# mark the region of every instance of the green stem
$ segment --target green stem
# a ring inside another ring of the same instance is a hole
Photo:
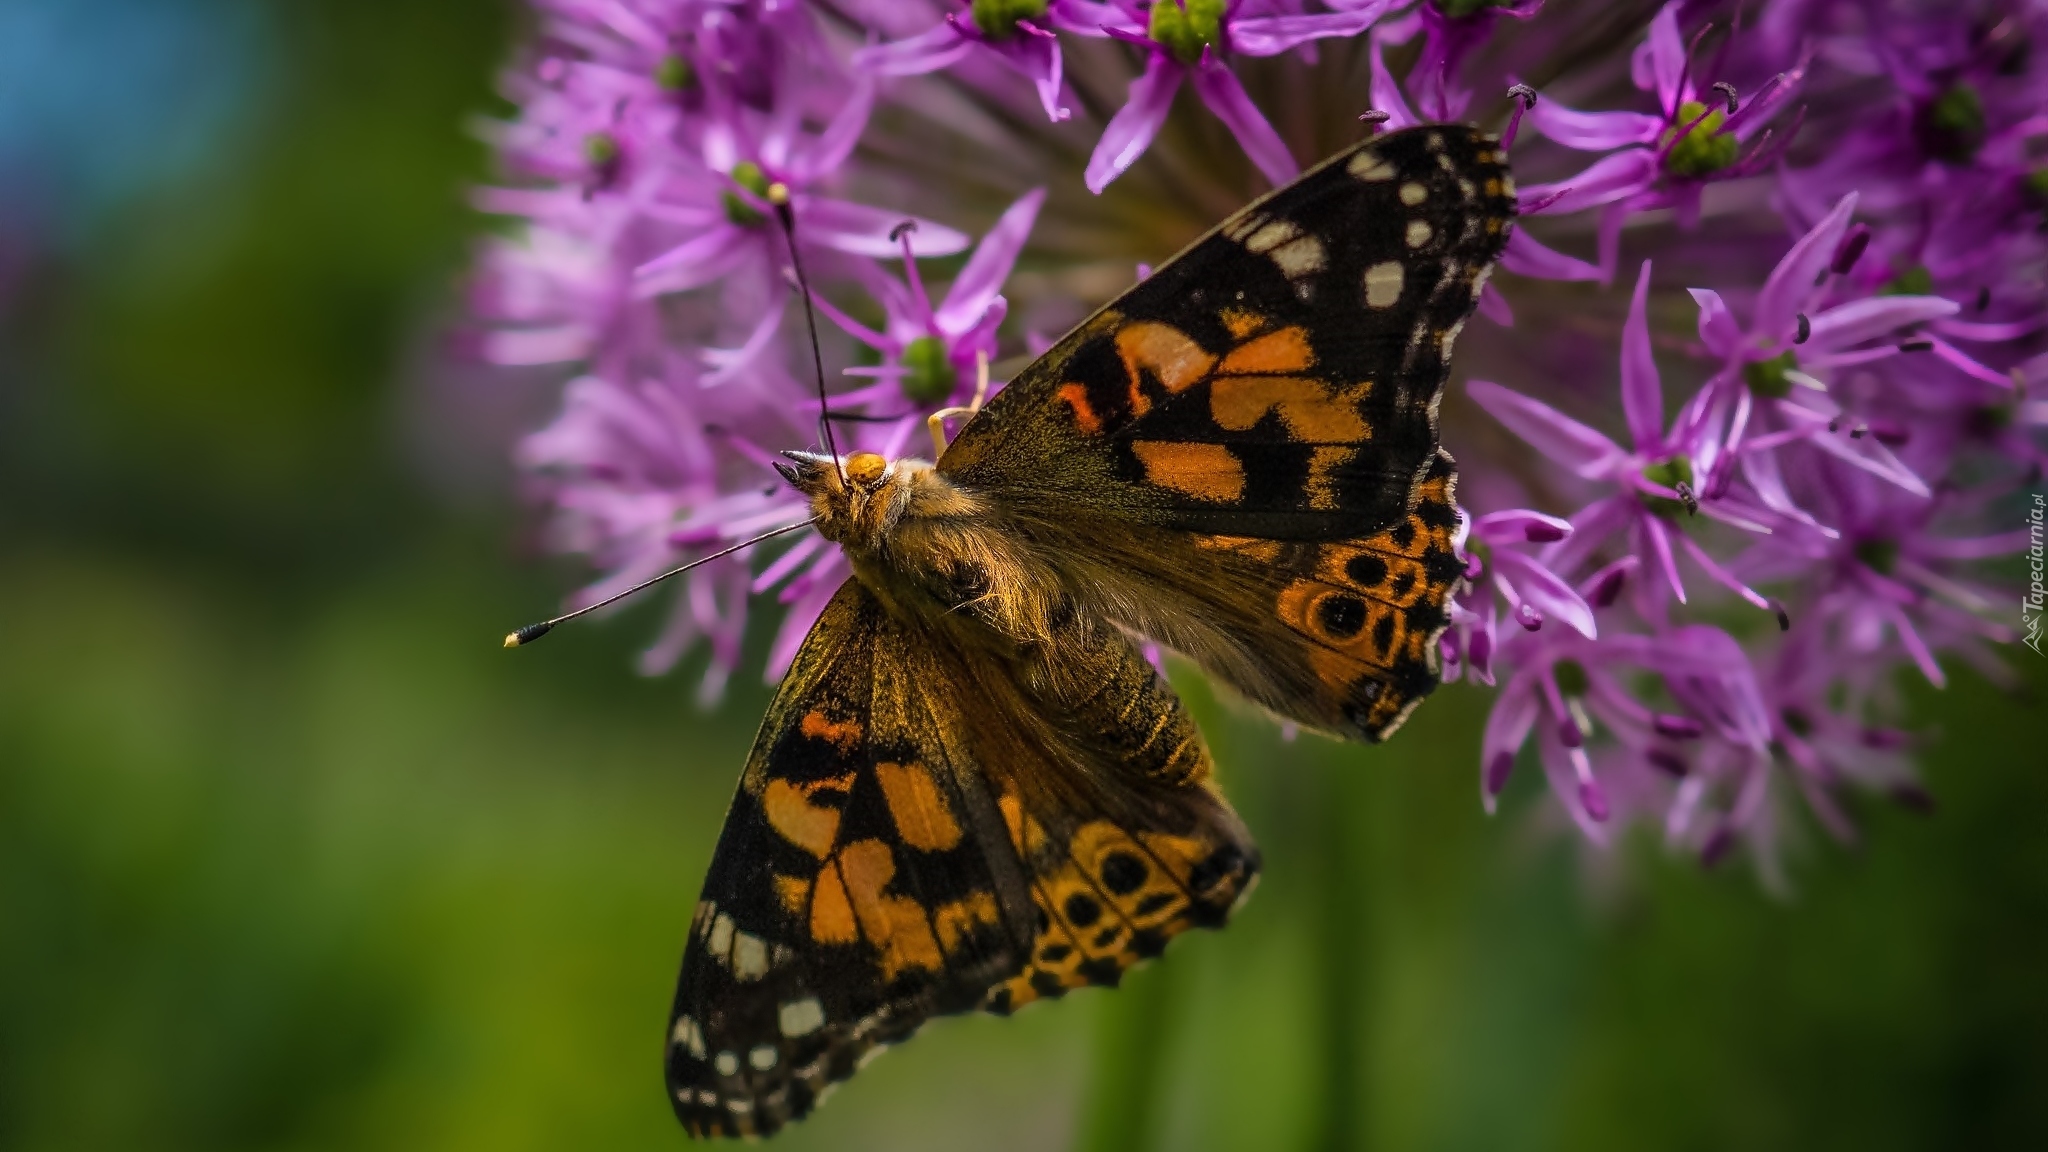
[[[1363,1028],[1365,1000],[1371,977],[1373,952],[1360,858],[1367,829],[1360,818],[1371,802],[1362,773],[1374,767],[1333,756],[1322,763],[1322,791],[1328,797],[1318,838],[1318,878],[1321,884],[1320,947],[1320,1017],[1324,1028],[1323,1085],[1318,1098],[1322,1116],[1315,1130],[1315,1147],[1332,1152],[1354,1152],[1366,1146],[1364,1118],[1368,1108],[1368,1037]]]
[[[1172,961],[1154,962],[1131,973],[1099,1009],[1093,1067],[1083,1113],[1078,1152],[1141,1152],[1156,1145],[1161,1111],[1161,1087],[1170,1031],[1179,1014]]]

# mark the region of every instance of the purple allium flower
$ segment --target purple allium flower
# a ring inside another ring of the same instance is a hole
[[[1579,112],[1547,98],[1529,112],[1532,126],[1561,146],[1610,154],[1573,177],[1524,189],[1526,199],[1546,202],[1538,211],[1561,214],[1604,205],[1600,229],[1600,268],[1612,275],[1621,227],[1632,214],[1667,207],[1688,228],[1698,223],[1702,191],[1707,184],[1750,176],[1767,169],[1783,152],[1798,126],[1772,129],[1771,118],[1798,92],[1808,64],[1803,58],[1790,70],[1771,77],[1745,99],[1727,81],[1702,77],[1695,71],[1705,64],[1679,31],[1680,0],[1671,0],[1651,21],[1648,38],[1632,59],[1632,76],[1636,87],[1656,97],[1656,112]]]
[[[1268,6],[1249,0],[1119,0],[1120,18],[1103,26],[1110,36],[1142,48],[1145,60],[1143,73],[1131,81],[1127,102],[1108,123],[1086,167],[1085,182],[1090,191],[1099,193],[1142,155],[1159,130],[1183,81],[1191,81],[1205,104],[1231,130],[1255,166],[1277,186],[1299,173],[1299,165],[1278,133],[1250,99],[1227,62],[1233,55],[1275,56],[1323,38],[1358,36],[1397,4],[1397,0],[1361,4],[1347,11],[1316,14],[1289,11],[1278,14],[1249,14]]]
[[[790,316],[792,247],[768,197],[781,184],[818,314],[835,437],[842,451],[917,452],[928,415],[971,398],[984,364],[1000,376],[1245,199],[1237,149],[1272,183],[1361,132],[1478,114],[1501,128],[1524,179],[1520,225],[1480,306],[1497,324],[1465,335],[1459,361],[1497,379],[1453,384],[1442,424],[1460,459],[1465,575],[1441,645],[1446,677],[1494,694],[1478,758],[1490,810],[1526,748],[1562,812],[1595,844],[1638,821],[1706,865],[1742,852],[1775,884],[1784,831],[1803,814],[1844,840],[1855,832],[1842,796],[1857,788],[1925,808],[1897,698],[1899,681],[1943,683],[1959,661],[2001,683],[2014,589],[1995,564],[2027,543],[2012,502],[2048,465],[2048,52],[2048,8],[2009,0],[1962,9],[1930,0],[1552,6],[1536,21],[1537,0],[944,0],[803,5],[786,0],[535,0],[539,33],[503,86],[518,115],[489,131],[504,177],[476,200],[517,227],[481,248],[471,289],[478,353],[495,363],[566,365],[560,414],[517,449],[531,494],[549,510],[548,541],[599,572],[578,604],[805,514],[770,470],[775,449],[811,443],[822,414],[805,329]],[[641,667],[660,673],[697,645],[709,649],[708,697],[738,668],[752,603],[777,603],[765,672],[777,676],[847,569],[838,548],[796,537],[689,573]],[[1626,250],[1642,269],[1626,300],[1607,285]],[[1633,87],[1643,108],[1588,112]],[[1099,196],[1151,147],[1155,161]],[[1599,383],[1619,360],[1620,402]],[[1105,123],[1093,149],[1078,119]]]
[[[992,56],[1032,81],[1048,120],[1056,122],[1068,119],[1072,111],[1061,103],[1063,60],[1056,33],[1063,30],[1085,36],[1103,36],[1103,28],[1123,15],[1106,4],[1075,0],[964,0],[950,5],[937,22],[919,34],[854,53],[854,65],[887,76],[919,75],[947,68],[971,58]]]

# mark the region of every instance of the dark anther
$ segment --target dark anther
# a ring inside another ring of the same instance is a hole
[[[1811,333],[1811,325],[1808,317],[1803,312],[1796,315],[1797,327],[1794,341],[1794,345],[1802,345],[1809,340]]]
[[[1851,439],[1861,439],[1867,434],[1869,430],[1866,424],[1859,423],[1850,431],[1849,435]]]
[[[1686,508],[1689,515],[1697,515],[1698,509],[1698,499],[1691,485],[1681,479],[1673,485],[1674,490]]]
[[[1518,83],[1512,86],[1506,91],[1509,97],[1521,100],[1525,110],[1532,109],[1537,101],[1537,93],[1533,88],[1525,84]],[[1731,88],[1731,101],[1733,97]]]
[[[903,235],[917,231],[917,224],[915,220],[906,219],[894,226],[889,233],[889,239],[892,243],[900,241]]]
[[[722,425],[714,423],[707,423],[702,426],[702,430],[706,435],[713,436],[721,436],[727,434],[727,429]]]
[[[1838,275],[1845,275],[1852,270],[1869,243],[1870,231],[1866,226],[1858,224],[1843,241],[1837,250],[1830,264],[1830,270]]]
[[[1737,111],[1739,105],[1737,91],[1730,82],[1715,82],[1710,88],[1725,95],[1726,112],[1731,115]]]
[[[1901,352],[1920,352],[1933,350],[1934,345],[1931,340],[1910,340],[1899,344],[1897,349]]]
[[[1782,603],[1774,600],[1770,603],[1776,615],[1781,632],[1789,632],[1791,625],[1791,620],[1788,612]]]
[[[1840,431],[1840,417],[1830,419],[1828,426],[1828,431],[1832,433]]]
[[[1987,286],[1980,286],[1975,299],[1974,309],[1980,313],[1988,310],[1991,300],[1991,289]]]

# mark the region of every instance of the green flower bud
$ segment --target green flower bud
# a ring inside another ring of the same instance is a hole
[[[1567,697],[1583,697],[1588,691],[1590,684],[1588,675],[1581,664],[1571,659],[1558,660],[1553,667],[1553,674],[1560,693]]]
[[[1668,171],[1681,176],[1701,177],[1713,174],[1729,167],[1736,159],[1739,142],[1734,136],[1718,134],[1728,118],[1720,108],[1709,110],[1704,103],[1688,101],[1680,105],[1674,124],[1660,137],[1660,146],[1668,145],[1682,128],[1705,114],[1666,154],[1665,165]]]
[[[1148,34],[1153,41],[1165,47],[1177,59],[1186,65],[1200,61],[1204,47],[1215,44],[1219,38],[1226,0],[1156,0],[1150,11]]]
[[[1048,0],[971,0],[971,18],[977,29],[990,40],[1000,41],[1007,40],[1016,35],[1018,21],[1028,19],[1036,21],[1044,16],[1048,7]]]
[[[920,405],[935,404],[951,394],[957,382],[957,371],[950,359],[944,342],[932,336],[922,336],[911,341],[902,352],[902,364],[908,371],[901,379],[901,386],[907,398]]]
[[[765,222],[766,217],[749,202],[734,192],[728,190],[721,193],[723,206],[729,221],[743,227],[755,227]],[[758,197],[766,198],[770,183],[763,169],[751,160],[736,163],[729,174],[733,182]]]
[[[1888,575],[1893,571],[1899,556],[1899,546],[1895,541],[1882,539],[1871,539],[1858,542],[1853,548],[1853,553],[1860,563],[1880,574]]]
[[[1748,386],[1755,395],[1774,399],[1782,399],[1791,393],[1792,383],[1786,373],[1797,368],[1798,364],[1795,354],[1789,350],[1767,360],[1752,362],[1744,366],[1743,375]]]
[[[1920,147],[1929,157],[1954,165],[1967,164],[1982,146],[1986,136],[1986,118],[1980,95],[1967,82],[1958,82],[1918,109],[1915,114],[1913,130]]]
[[[671,54],[662,58],[656,68],[654,79],[659,89],[671,93],[679,93],[694,87],[696,78],[693,70],[688,62],[679,55]]]
[[[1641,473],[1647,481],[1674,490],[1681,482],[1689,487],[1694,486],[1694,474],[1692,464],[1687,456],[1681,454],[1647,465]],[[1646,507],[1663,518],[1675,520],[1686,508],[1680,501],[1666,497],[1644,494],[1639,497]]]

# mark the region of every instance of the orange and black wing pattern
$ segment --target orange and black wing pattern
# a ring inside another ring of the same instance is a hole
[[[1454,342],[1508,238],[1515,189],[1497,141],[1470,128],[1445,125],[1408,129],[1360,144],[1241,211],[1071,333],[995,398],[940,459],[940,471],[984,500],[1082,600],[1120,624],[1175,648],[1271,711],[1323,731],[1374,741],[1386,737],[1440,678],[1436,644],[1463,567],[1453,548],[1455,467],[1438,445],[1437,412]]]
[[[1247,833],[1207,781],[1208,757],[1178,700],[1114,628],[1095,626],[1096,643],[1063,645],[1035,668],[955,648],[944,634],[891,615],[859,581],[848,581],[812,630],[765,719],[718,844],[693,920],[667,1035],[666,1081],[677,1116],[692,1135],[763,1136],[806,1114],[876,1048],[905,1038],[929,1017],[984,1008],[998,1012],[1087,983],[1108,983],[1187,927],[1218,924],[1248,888],[1258,860]]]
[[[1357,538],[1398,524],[1438,454],[1437,411],[1454,341],[1508,238],[1514,210],[1513,184],[1498,143],[1472,128],[1444,124],[1391,133],[1334,156],[1296,181],[1241,210],[1069,334],[1004,389],[968,424],[938,463],[942,474],[1014,511],[1055,519],[1076,513],[1208,533],[1292,540]]]

